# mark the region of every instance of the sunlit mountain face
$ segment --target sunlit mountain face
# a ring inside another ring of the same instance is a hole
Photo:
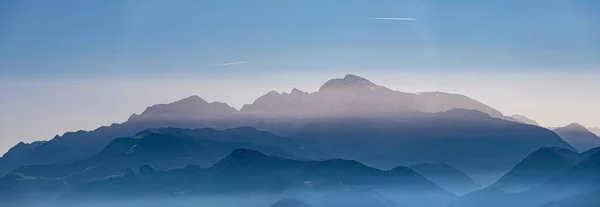
[[[56,1],[0,0],[0,203],[1,207],[401,207],[600,207],[600,94],[600,2],[592,0],[564,1],[533,0],[477,1],[355,1],[339,0],[317,1],[156,1],[140,0],[118,1]]]

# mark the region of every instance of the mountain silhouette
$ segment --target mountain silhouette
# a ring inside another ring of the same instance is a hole
[[[598,176],[600,173],[600,152],[593,153],[568,169],[553,176],[545,181],[540,185],[532,188],[524,192],[520,195],[522,200],[526,199],[534,201],[538,204],[542,204],[575,196],[583,201],[588,201],[583,205],[587,205],[590,203],[598,203],[597,197],[594,199],[589,197],[590,195],[599,195],[597,191],[600,189],[600,180]],[[584,195],[581,197],[577,196]]]
[[[600,180],[598,176],[600,173],[600,151],[590,155],[568,169],[558,174],[547,180],[541,185],[534,188],[530,191],[537,192],[542,192],[553,191],[554,194],[571,194],[584,193],[591,190],[600,189]]]
[[[149,122],[153,123],[160,122],[180,122],[202,120],[216,121],[225,119],[226,120],[237,116],[238,112],[235,108],[231,107],[225,103],[215,102],[210,103],[206,101],[198,96],[194,95],[169,104],[160,104],[149,107],[139,115],[135,114],[128,119],[128,122]]]
[[[91,131],[86,131],[68,132],[60,136],[56,136],[52,139],[42,145],[36,147],[12,160],[18,160],[18,163],[12,165],[4,164],[3,158],[0,158],[0,177],[5,174],[1,172],[9,172],[23,165],[34,165],[51,164],[63,162],[69,162],[91,156],[103,149],[111,140],[117,137],[127,137],[132,136],[141,131],[151,128],[171,127],[190,128],[207,128],[224,129],[245,126],[243,121],[230,117],[231,113],[236,113],[236,110],[227,106],[223,103],[208,103],[197,96],[192,96],[170,104],[161,104],[149,107],[140,115],[133,114],[128,121],[120,124],[113,124],[109,126],[103,126]]]
[[[466,207],[487,206],[492,207],[511,206],[518,207],[541,206],[545,204],[548,206],[570,206],[584,206],[597,203],[598,188],[600,190],[600,181],[598,177],[600,173],[600,152],[596,152],[564,170],[556,170],[559,172],[554,173],[537,185],[518,193],[508,193],[496,188],[491,187],[462,196],[452,202],[448,207]]]
[[[414,114],[411,118],[368,118],[324,119],[311,122],[290,136],[302,145],[315,150],[323,152],[332,157],[341,157],[356,160],[383,168],[388,168],[400,163],[443,162],[467,170],[483,169],[494,171],[508,170],[529,153],[541,147],[555,146],[570,149],[573,148],[554,133],[544,128],[493,118],[486,114],[475,110],[454,109],[447,112]]]
[[[518,121],[523,123],[532,125],[541,126],[536,121],[529,118],[525,116],[517,114],[516,114],[509,117],[513,118]]]
[[[540,184],[547,179],[555,175],[568,169],[579,161],[580,161],[580,155],[573,151],[555,147],[546,147],[535,151],[530,154],[520,162],[511,170],[489,187],[509,192],[519,192],[530,188]]]
[[[589,131],[583,126],[579,124],[574,123],[566,126],[553,129],[558,135],[574,147],[580,152],[586,151],[592,148],[600,146],[600,138],[593,133]]]
[[[460,195],[471,192],[477,190],[481,188],[474,180],[465,173],[461,171],[450,165],[442,163],[424,163],[408,166],[412,169],[421,174],[430,180],[441,186],[449,191],[458,195]]]
[[[47,141],[37,141],[35,142],[29,143],[25,143],[21,142],[14,146],[1,157],[0,158],[0,172],[0,178],[3,174],[4,175],[10,171],[12,169],[18,167],[23,156],[27,154],[30,151],[34,149],[39,146],[43,145]]]
[[[162,129],[148,129],[131,138],[116,138],[97,154],[91,157],[69,163],[65,163],[45,165],[28,165],[20,167],[12,172],[21,176],[34,177],[40,182],[48,182],[59,180],[73,184],[79,184],[118,175],[128,168],[136,168],[146,165],[150,165],[159,170],[164,170],[184,167],[188,165],[197,165],[208,167],[237,148],[246,148],[259,150],[272,155],[294,158],[296,157],[282,149],[266,145],[262,145],[260,140],[270,140],[276,144],[278,139],[286,139],[268,133],[249,128],[239,128],[227,130],[201,129],[194,130],[170,128]],[[241,142],[227,138],[238,136],[239,130],[242,130],[247,142]],[[287,139],[286,144],[294,145],[293,141]]]
[[[600,147],[596,147],[594,148],[593,148],[589,150],[582,153],[581,154],[582,159],[584,159],[590,156],[591,155],[596,154],[594,153],[600,152]]]
[[[450,193],[409,168],[405,167],[387,171],[372,168],[355,161],[339,159],[312,161],[289,159],[265,154],[258,151],[247,149],[236,149],[211,167],[188,166],[184,168],[160,171],[148,166],[142,166],[136,171],[129,168],[120,176],[94,181],[88,184],[77,186],[77,190],[65,193],[63,198],[67,201],[74,199],[96,198],[106,196],[115,199],[120,195],[127,195],[127,199],[152,196],[157,198],[174,195],[183,196],[200,196],[271,195],[275,196],[284,195],[289,192],[299,195],[312,195],[318,198],[314,206],[318,206],[324,202],[345,202],[338,196],[354,195],[357,202],[394,203],[423,203],[423,206],[430,206],[431,200],[444,203],[455,197]],[[395,196],[384,200],[380,191]],[[417,196],[421,194],[426,196]]]
[[[139,115],[133,115],[124,123],[101,127],[92,131],[67,132],[29,150],[25,153],[17,154],[9,161],[1,161],[9,158],[0,158],[0,172],[6,173],[24,165],[44,165],[77,161],[94,155],[99,152],[116,137],[130,137],[141,131],[151,128],[173,127],[178,128],[204,128],[225,129],[248,126],[274,133],[281,136],[295,138],[305,148],[314,153],[308,157],[315,158],[323,155],[357,160],[381,167],[392,167],[399,164],[436,161],[445,162],[463,168],[467,162],[462,162],[474,157],[491,158],[491,162],[479,160],[465,167],[488,168],[507,168],[538,147],[553,146],[571,148],[567,144],[557,140],[555,135],[542,128],[536,128],[500,119],[512,119],[503,116],[500,112],[486,105],[462,95],[437,92],[428,92],[416,94],[396,91],[375,84],[364,78],[352,75],[328,81],[316,92],[308,93],[295,89],[288,93],[270,92],[238,111],[225,103],[217,102],[210,103],[197,96],[191,96],[176,102],[151,106]],[[337,132],[321,131],[319,124],[334,127]],[[447,154],[452,151],[461,150],[461,145],[470,148],[463,153]],[[342,139],[355,139],[355,143],[338,143]],[[499,159],[503,152],[509,152],[508,159]],[[491,154],[485,150],[491,148],[496,151]],[[414,127],[422,129],[418,131],[407,129]],[[356,153],[349,153],[357,147]],[[476,135],[482,138],[474,140]],[[424,136],[428,139],[416,139]],[[363,121],[365,125],[357,125]],[[418,149],[424,149],[421,154]],[[501,148],[494,145],[506,146]],[[442,147],[450,146],[447,150]],[[413,160],[407,160],[410,156]]]
[[[350,74],[348,74],[341,79],[338,78],[329,80],[320,87],[318,91],[337,90],[342,89],[344,90],[350,88],[361,88],[370,90],[374,90],[375,89],[373,88],[378,86],[366,79],[365,78]]]
[[[341,183],[348,186],[375,186],[389,188],[393,187],[399,190],[413,190],[417,191],[424,190],[433,190],[441,193],[446,191],[419,174],[411,170],[396,171],[398,170],[385,171],[370,167],[356,161],[340,159],[334,159],[319,161],[310,161],[292,160],[274,156],[269,156],[257,151],[248,149],[237,149],[214,165],[206,170],[212,174],[217,174],[222,176],[239,178],[252,177],[252,181],[259,179],[272,179],[272,177],[290,176],[300,180],[310,181],[315,185],[321,185],[325,186],[333,184],[337,185]],[[234,185],[240,184],[237,181]]]
[[[130,136],[142,130],[147,129],[144,127],[135,127],[127,126],[124,124],[114,124],[107,127],[101,127],[93,131],[86,131],[68,132],[61,136],[57,136],[43,144],[37,146],[16,158],[13,158],[19,162],[13,166],[0,165],[0,171],[9,172],[23,165],[34,165],[51,164],[64,162],[68,162],[90,156],[102,150],[110,141],[116,137],[121,137]],[[5,158],[0,158],[1,161]]]
[[[439,92],[427,92],[416,94],[397,91],[375,84],[364,78],[349,74],[343,78],[333,79],[326,82],[315,93],[306,93],[295,89],[290,93],[279,93],[272,91],[257,99],[254,103],[245,105],[240,111],[248,114],[278,118],[303,118],[348,117],[370,115],[368,116],[401,115],[413,112],[441,112],[456,108],[474,109],[487,113],[492,117],[505,118],[499,111],[470,98],[462,95]]]
[[[246,126],[233,128],[221,130],[216,130],[212,128],[189,129],[173,128],[161,128],[156,131],[163,134],[169,134],[175,136],[189,136],[195,138],[209,141],[230,142],[242,142],[282,149],[288,152],[302,154],[307,153],[307,150],[298,145],[295,141],[288,138],[276,135],[266,131],[262,131],[252,127]]]

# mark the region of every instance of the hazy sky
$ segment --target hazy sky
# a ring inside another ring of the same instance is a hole
[[[132,113],[139,113],[149,105],[174,101],[195,93],[210,101],[224,101],[238,108],[270,90],[288,91],[295,87],[313,92],[326,80],[352,73],[397,90],[412,92],[436,90],[464,94],[481,101],[508,114],[523,114],[547,126],[558,126],[576,122],[589,126],[600,126],[600,1],[592,0],[470,1],[462,0],[451,1],[307,0],[246,0],[156,1],[150,0],[52,1],[0,0],[0,154],[17,142],[47,139],[70,130],[87,129],[123,121]]]

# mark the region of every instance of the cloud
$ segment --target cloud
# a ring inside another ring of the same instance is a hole
[[[382,18],[368,18],[366,19],[373,20],[384,20],[401,21],[416,21],[419,19],[415,18],[399,17],[386,17]]]
[[[211,67],[226,66],[235,65],[244,64],[251,63],[248,61],[237,61],[239,62],[235,62],[223,63],[219,64],[209,65]]]

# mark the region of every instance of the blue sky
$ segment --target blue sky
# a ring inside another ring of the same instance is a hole
[[[248,72],[268,72],[274,70],[315,70],[350,67],[395,68],[413,68],[447,70],[470,69],[485,70],[518,68],[539,69],[592,69],[600,66],[600,4],[596,1],[537,0],[529,1],[398,1],[337,0],[259,1],[226,0],[212,1],[176,1],[170,4],[165,1],[144,0],[132,1],[111,0],[105,1],[8,1],[0,2],[0,75],[10,76],[116,74],[154,74],[178,72],[198,72],[205,65],[242,61],[250,61],[252,65]],[[370,20],[379,17],[417,17],[416,21]]]
[[[123,121],[132,113],[139,113],[149,105],[168,102],[196,94],[210,101],[224,101],[238,108],[270,90],[287,91],[294,87],[313,92],[325,80],[353,73],[366,77],[376,83],[407,92],[432,91],[436,90],[465,94],[500,110],[507,115],[518,113],[528,116],[547,126],[558,126],[576,122],[589,126],[600,126],[600,96],[597,91],[600,85],[600,1],[592,0],[455,0],[451,1],[401,0],[378,1],[374,0],[180,0],[176,1],[140,0],[108,0],[90,1],[68,0],[2,0],[0,6],[0,115],[0,154],[17,142],[47,139],[67,131],[88,129]]]

